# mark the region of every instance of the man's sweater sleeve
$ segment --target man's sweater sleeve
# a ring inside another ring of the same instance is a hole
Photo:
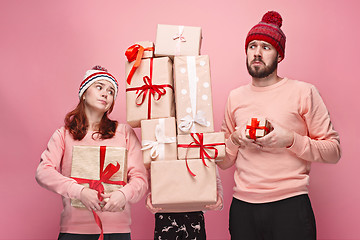
[[[128,202],[134,203],[140,200],[146,192],[148,188],[148,177],[147,172],[144,166],[142,153],[141,149],[141,145],[133,130],[129,125],[125,125],[125,133],[127,142],[128,156],[128,183],[124,187],[120,189],[124,194]]]
[[[61,163],[64,151],[64,133],[65,129],[62,128],[55,131],[48,143],[47,148],[41,155],[41,160],[36,172],[36,179],[39,184],[43,187],[51,191],[59,194],[63,196],[68,198],[79,199],[81,190],[85,187],[78,184],[75,180],[65,176],[60,173]]]
[[[316,88],[312,86],[309,93],[305,95],[308,96],[303,99],[301,112],[308,129],[308,134],[306,137],[296,133],[295,132],[293,145],[288,148],[300,158],[307,161],[331,163],[337,163],[341,156],[340,141],[338,133],[334,129],[327,109],[319,93]]]
[[[226,104],[225,114],[223,122],[221,129],[222,132],[225,132],[226,155],[223,161],[217,162],[218,166],[222,169],[226,169],[230,167],[234,164],[237,157],[239,146],[235,145],[232,141],[230,136],[235,130],[236,124],[234,120],[233,111],[233,109],[231,105],[231,93]]]

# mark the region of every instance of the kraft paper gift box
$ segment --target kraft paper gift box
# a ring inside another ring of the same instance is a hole
[[[177,159],[176,131],[175,117],[165,118],[146,120],[141,120],[141,129],[143,157],[146,168],[149,168],[151,161],[155,161],[172,160]]]
[[[175,57],[174,62],[174,80],[176,104],[177,127],[178,135],[199,132],[214,132],[213,116],[212,95],[210,72],[209,56],[205,55],[200,56],[185,56]]]
[[[127,181],[127,149],[122,147],[88,146],[73,146],[72,159],[71,178],[75,179],[78,183],[91,188],[89,184],[90,180],[97,180],[102,182],[98,185],[102,185],[105,193],[115,191],[123,187]],[[73,207],[84,208],[86,207],[77,199],[71,199],[71,204]],[[96,189],[99,193],[99,189]]]
[[[250,139],[254,139],[262,137],[269,133],[272,129],[272,127],[271,125],[266,119],[262,118],[251,118],[248,122],[246,126],[246,130],[245,131],[246,137]]]
[[[135,127],[140,127],[140,120],[174,117],[175,115],[174,91],[173,87],[172,64],[171,60],[167,57],[163,57],[161,58],[155,58],[143,59],[131,78],[131,82],[126,84],[126,103],[127,121],[130,126]],[[130,72],[135,62],[126,62],[125,71],[127,77]]]
[[[205,159],[206,167],[201,159],[190,159],[192,160],[187,160],[189,169],[197,176],[192,176],[187,168],[185,160],[167,161],[159,161],[151,162],[151,198],[153,206],[158,208],[162,208],[161,212],[176,212],[197,211],[204,210],[206,205],[214,204],[217,200],[216,169],[215,163]]]
[[[206,158],[213,161],[223,159],[225,156],[225,137],[224,132],[216,132],[212,133],[193,133],[186,135],[178,135],[178,159],[187,159]]]
[[[196,56],[200,55],[201,42],[202,38],[201,27],[186,26],[168,25],[158,24],[157,29],[156,39],[155,46],[155,57],[164,56],[168,56],[172,58],[175,56],[185,55],[192,56]]]

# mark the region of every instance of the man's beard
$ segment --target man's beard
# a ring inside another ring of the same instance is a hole
[[[264,78],[268,76],[274,72],[278,65],[277,58],[279,57],[277,57],[269,64],[271,65],[266,66],[264,62],[263,62],[261,58],[254,58],[252,62],[255,61],[259,61],[263,63],[264,64],[264,68],[261,69],[260,66],[255,66],[254,69],[252,68],[251,67],[247,59],[246,61],[247,69],[250,75],[254,78]]]

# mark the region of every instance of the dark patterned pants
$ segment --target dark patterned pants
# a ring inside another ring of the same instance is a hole
[[[203,211],[193,212],[171,213],[155,213],[155,223],[154,240],[180,240],[184,239],[199,240],[205,240],[206,236],[204,218]]]

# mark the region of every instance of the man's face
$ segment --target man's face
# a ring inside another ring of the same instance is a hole
[[[270,44],[264,41],[258,40],[253,40],[248,44],[247,53],[247,60],[246,62],[248,71],[251,76],[255,78],[264,78],[268,76],[274,72],[277,67],[278,62],[281,58],[278,54],[276,49]]]

